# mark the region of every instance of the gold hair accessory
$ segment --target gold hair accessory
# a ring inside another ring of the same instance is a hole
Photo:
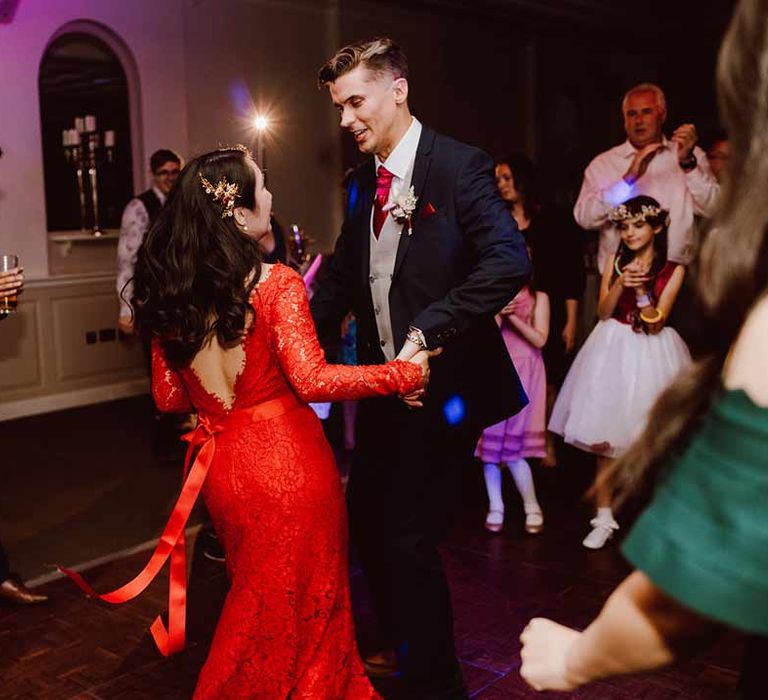
[[[610,211],[609,219],[615,223],[627,220],[638,220],[644,222],[650,217],[657,217],[663,211],[660,207],[652,205],[642,205],[639,213],[631,213],[626,205],[622,204]]]
[[[199,178],[206,193],[213,196],[213,200],[221,203],[223,210],[221,217],[224,218],[233,216],[233,211],[236,197],[239,197],[239,185],[235,183],[229,183],[225,177],[220,180],[215,187],[199,172]]]

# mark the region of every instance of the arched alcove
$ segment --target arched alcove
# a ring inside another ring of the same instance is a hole
[[[60,231],[80,229],[81,217],[76,173],[72,163],[67,161],[62,143],[62,131],[73,128],[76,116],[96,115],[98,132],[108,129],[115,131],[115,148],[111,162],[98,166],[100,225],[106,228],[118,228],[123,206],[136,190],[135,181],[136,154],[141,152],[141,144],[137,143],[139,106],[138,78],[132,56],[122,41],[106,28],[94,23],[82,21],[68,24],[54,34],[41,60],[38,80],[39,88],[46,208],[48,230]]]

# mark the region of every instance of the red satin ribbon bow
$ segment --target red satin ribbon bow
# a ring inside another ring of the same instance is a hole
[[[105,594],[98,594],[79,573],[61,567],[57,568],[69,577],[88,595],[115,604],[127,602],[141,594],[155,578],[170,557],[170,574],[167,630],[159,615],[149,628],[160,653],[166,657],[183,650],[185,643],[186,602],[187,592],[185,527],[193,507],[200,493],[215,452],[215,435],[225,430],[245,425],[252,422],[277,417],[300,405],[294,395],[287,395],[249,408],[231,412],[221,417],[214,423],[207,417],[200,414],[197,427],[181,437],[189,444],[186,452],[183,487],[153,554],[143,570],[133,579],[118,589]],[[191,468],[190,463],[194,450],[200,447]]]

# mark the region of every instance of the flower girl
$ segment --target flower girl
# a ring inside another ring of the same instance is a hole
[[[666,260],[668,213],[651,197],[638,195],[616,208],[609,214],[622,239],[615,254],[609,258],[602,276],[598,308],[599,321],[575,359],[553,408],[549,429],[563,436],[566,442],[597,455],[597,476],[633,442],[642,430],[648,413],[656,398],[690,359],[688,348],[675,330],[665,325],[683,282],[684,267]],[[598,486],[596,494],[597,515],[591,522],[593,529],[583,541],[584,547],[600,549],[618,528],[611,507],[612,494]]]

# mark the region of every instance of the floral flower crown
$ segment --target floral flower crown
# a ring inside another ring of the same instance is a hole
[[[220,203],[223,208],[221,216],[222,219],[233,216],[234,205],[240,189],[239,185],[235,183],[229,183],[224,176],[214,187],[200,172],[199,177],[203,188],[207,194],[213,195],[213,200]]]
[[[609,215],[609,219],[614,223],[630,220],[635,220],[645,222],[649,218],[653,218],[657,217],[665,211],[661,207],[654,205],[642,205],[640,211],[636,213],[631,212],[624,203],[612,209]]]

